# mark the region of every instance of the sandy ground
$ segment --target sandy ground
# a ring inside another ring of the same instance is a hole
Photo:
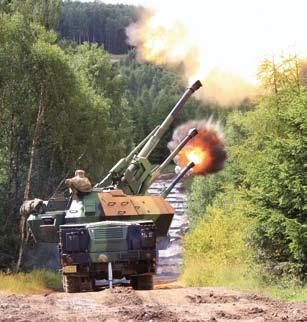
[[[256,322],[269,321],[275,322],[280,321],[286,321],[307,322],[307,303],[295,303],[283,301],[277,301],[254,294],[223,288],[183,288],[176,284],[158,284],[153,291],[135,291],[128,287],[116,287],[112,289],[106,289],[95,292],[68,294],[61,292],[54,292],[37,295],[16,295],[0,294],[0,322],[59,321],[103,321],[108,322],[123,321],[127,322],[138,321],[146,321],[153,322],[158,321],[181,322],[194,321],[192,322],[209,321],[252,321]]]

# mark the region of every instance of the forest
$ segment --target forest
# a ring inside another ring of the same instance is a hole
[[[125,54],[132,47],[127,44],[126,37],[125,28],[132,23],[136,21],[139,13],[142,9],[134,6],[124,5],[111,5],[97,2],[91,3],[74,2],[68,1],[63,3],[61,13],[61,17],[57,29],[62,38],[68,39],[80,44],[86,41],[96,43],[112,54]]]
[[[0,249],[0,269],[14,268],[19,244],[19,208],[23,200],[38,196],[44,200],[63,188],[60,184],[78,168],[85,169],[92,182],[98,182],[112,165],[147,135],[155,125],[160,123],[180,96],[186,85],[180,69],[172,70],[165,67],[137,61],[135,50],[125,42],[125,28],[136,19],[141,8],[131,6],[52,0],[0,0]],[[276,285],[287,288],[291,285],[305,286],[307,273],[307,250],[306,185],[305,177],[306,161],[306,145],[307,69],[300,57],[290,56],[277,63],[265,59],[259,69],[258,77],[266,92],[253,101],[247,100],[240,105],[221,108],[213,104],[191,99],[172,128],[188,120],[212,117],[223,125],[229,158],[225,170],[218,174],[193,178],[188,204],[190,230],[185,239],[183,278],[189,286],[214,285],[253,287],[252,283]],[[158,163],[168,154],[166,145],[171,135],[172,130],[152,156],[152,161]]]

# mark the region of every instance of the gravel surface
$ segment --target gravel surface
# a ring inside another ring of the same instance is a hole
[[[0,295],[0,321],[6,322],[11,321],[27,322],[60,321],[106,321],[110,322],[119,321],[131,322],[136,321],[194,322],[207,321],[248,321],[258,322],[267,321],[278,322],[293,321],[300,322],[307,321],[307,303],[296,303],[272,300],[258,295],[222,288],[182,288],[175,284],[158,284],[155,290],[149,291],[135,291],[128,287],[117,287],[113,289],[107,289],[94,292],[67,294],[60,292],[49,293],[37,295]]]

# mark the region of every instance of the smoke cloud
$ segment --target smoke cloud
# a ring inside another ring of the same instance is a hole
[[[136,24],[130,25],[127,29],[129,43],[137,47],[138,59],[159,64],[166,64],[173,67],[179,64],[184,66],[184,74],[189,84],[199,78],[204,84],[204,88],[199,91],[199,95],[206,100],[216,101],[222,105],[236,104],[245,98],[255,95],[259,90],[256,76],[258,67],[263,59],[281,55],[295,54],[302,57],[307,55],[307,43],[306,39],[307,21],[306,17],[307,5],[306,0],[232,0],[198,1],[180,2],[156,0],[152,2],[152,9],[146,11]]]
[[[173,133],[172,139],[168,144],[168,148],[172,152],[180,142],[188,133],[190,129],[195,128],[198,130],[198,134],[186,144],[186,145],[180,152],[175,159],[175,162],[182,168],[186,166],[189,162],[193,161],[196,164],[192,171],[198,174],[204,175],[217,172],[223,169],[227,158],[227,154],[225,149],[223,135],[222,131],[218,123],[214,123],[211,118],[208,120],[188,121],[175,129]]]

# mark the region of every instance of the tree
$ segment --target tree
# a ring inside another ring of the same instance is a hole
[[[48,30],[51,29],[55,29],[59,23],[61,10],[62,2],[61,0],[12,0],[13,8],[20,13],[26,18],[43,26]]]
[[[59,30],[62,37],[68,39],[72,40],[80,44],[86,42],[98,43],[111,53],[116,54],[122,54],[126,53],[132,47],[127,44],[125,28],[132,23],[136,21],[138,13],[141,9],[131,6],[119,4],[120,5],[111,5],[98,2],[88,3],[65,1],[62,8]]]
[[[98,180],[111,166],[117,156],[123,154],[122,147],[127,147],[131,142],[131,136],[123,132],[130,131],[127,125],[121,133],[118,142],[116,133],[118,118],[122,118],[121,123],[129,122],[128,110],[129,106],[121,89],[122,81],[116,69],[104,52],[94,46],[93,48],[83,46],[74,52],[70,50],[65,51],[55,44],[56,36],[54,32],[48,31],[40,25],[31,22],[22,15],[18,14],[1,14],[0,19],[0,122],[1,126],[0,143],[0,158],[2,166],[0,173],[0,211],[1,235],[0,239],[1,251],[1,265],[6,265],[16,253],[18,230],[18,210],[23,200],[34,197],[48,198],[60,181],[79,167],[86,169],[93,180]],[[112,105],[121,115],[111,112]]]
[[[306,144],[306,115],[307,97],[298,77],[297,66],[297,57],[289,57],[279,67],[273,62],[265,64],[270,67],[262,76],[262,80],[270,93],[262,97],[257,109],[247,113],[241,117],[240,122],[247,136],[237,153],[238,159],[244,169],[244,176],[242,184],[247,188],[249,197],[257,207],[254,214],[257,219],[250,241],[255,250],[255,257],[258,262],[264,264],[270,273],[274,272],[279,276],[292,275],[303,281],[307,270],[307,259],[305,250],[307,246],[307,220],[304,214],[306,194],[304,187],[305,176],[304,171]]]
[[[192,192],[189,202],[189,211],[193,225],[199,233],[207,233],[197,228],[199,222],[204,222],[210,227],[206,221],[212,205],[220,204],[219,208],[226,208],[223,204],[229,193],[239,192],[241,200],[251,205],[245,215],[253,218],[252,223],[245,235],[245,240],[253,250],[253,267],[260,269],[257,273],[269,282],[277,282],[281,285],[288,285],[289,281],[302,283],[306,282],[307,262],[307,223],[305,203],[306,197],[305,181],[306,137],[306,116],[307,98],[305,85],[301,78],[301,62],[296,56],[284,58],[277,64],[277,60],[273,61],[266,60],[262,65],[259,75],[266,92],[258,98],[256,106],[233,111],[227,118],[225,131],[229,158],[226,171],[217,177],[194,179]]]
[[[110,55],[102,48],[95,44],[85,43],[79,46],[73,54],[73,67],[86,84],[92,88],[95,94],[108,102],[109,106],[108,112],[109,114],[109,123],[104,127],[111,129],[110,134],[110,138],[114,143],[110,150],[106,151],[101,157],[104,159],[104,163],[110,167],[128,152],[134,143],[134,128],[131,119],[131,109],[125,93],[125,80],[119,72],[116,64],[112,64]],[[93,149],[97,145],[93,140]]]

